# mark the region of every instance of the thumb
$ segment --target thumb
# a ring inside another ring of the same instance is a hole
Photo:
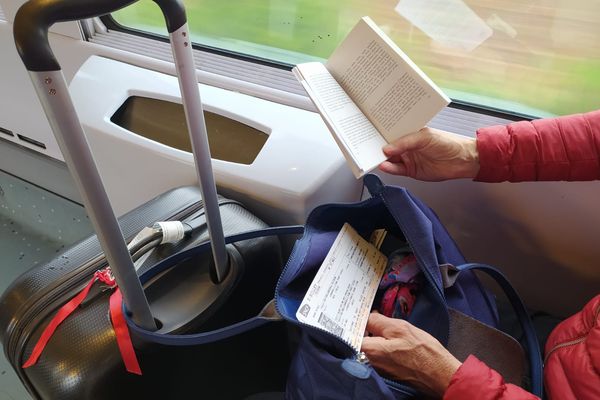
[[[398,139],[395,141],[383,147],[383,151],[386,156],[391,157],[400,155],[408,151],[414,150],[422,147],[424,142],[428,138],[420,131],[416,131],[418,132],[411,133]]]
[[[385,161],[379,165],[379,169],[384,172],[389,174],[407,176],[408,174],[408,170],[406,166],[402,163],[394,163],[389,161]]]

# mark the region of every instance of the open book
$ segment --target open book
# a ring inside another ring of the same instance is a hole
[[[326,64],[313,62],[296,65],[293,71],[308,93],[342,151],[355,176],[359,178],[386,160],[382,147],[402,136],[420,130],[440,111],[449,104],[450,100],[394,43],[369,17],[363,17],[334,52]]]

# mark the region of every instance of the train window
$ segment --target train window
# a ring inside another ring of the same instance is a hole
[[[544,116],[587,111],[600,108],[600,73],[600,33],[596,16],[600,14],[600,1],[579,0],[546,2],[535,0],[402,0],[372,2],[368,0],[334,1],[300,0],[187,0],[186,4],[190,28],[196,43],[206,46],[288,65],[327,57],[362,15],[369,15],[386,31],[407,54],[454,99],[468,103],[533,116]],[[140,2],[112,15],[118,25],[165,35],[164,23],[157,7],[152,2]]]

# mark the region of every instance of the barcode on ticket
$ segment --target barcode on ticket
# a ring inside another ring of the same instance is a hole
[[[318,319],[318,323],[326,330],[340,337],[344,336],[343,335],[343,328],[331,319],[321,312],[319,317]]]

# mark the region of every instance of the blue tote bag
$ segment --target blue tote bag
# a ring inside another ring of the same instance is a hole
[[[473,270],[479,270],[491,276],[504,291],[519,319],[523,333],[532,392],[541,396],[542,384],[541,358],[538,343],[530,320],[520,299],[510,284],[498,270],[482,264],[467,264],[456,245],[434,213],[404,188],[384,185],[375,175],[367,175],[363,181],[371,196],[369,200],[350,204],[327,204],[314,209],[307,219],[304,234],[296,243],[276,288],[276,308],[284,319],[300,328],[299,344],[288,375],[286,395],[287,399],[400,399],[420,397],[420,393],[408,385],[381,377],[362,356],[336,336],[326,331],[299,322],[296,313],[306,291],[343,225],[347,222],[366,239],[373,230],[383,228],[395,235],[405,238],[425,279],[408,320],[414,325],[428,332],[446,346],[451,342],[468,345],[469,338],[464,331],[451,337],[451,315],[459,313],[482,323],[484,327],[497,328],[498,317],[494,298],[480,282]]]

